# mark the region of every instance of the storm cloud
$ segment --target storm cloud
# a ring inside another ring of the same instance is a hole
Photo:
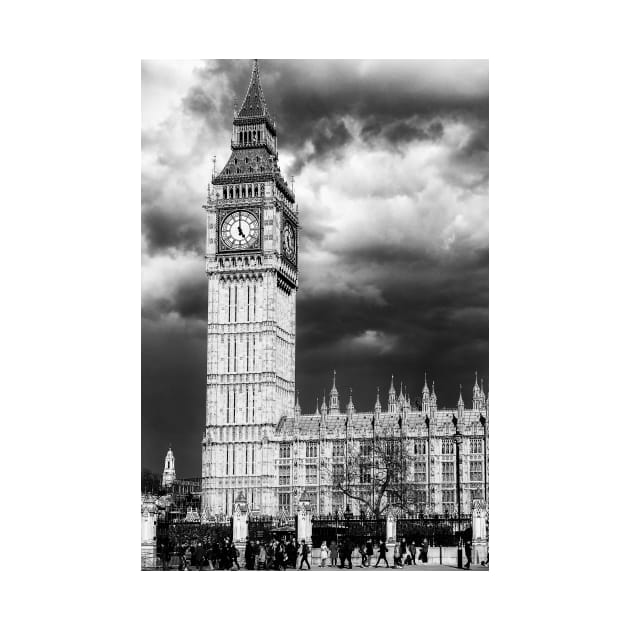
[[[303,410],[311,413],[335,369],[343,407],[350,387],[358,409],[372,408],[378,385],[384,402],[392,373],[414,399],[422,387],[424,371],[436,384],[439,406],[455,406],[460,382],[469,405],[475,369],[488,381],[488,64],[484,61],[261,61],[260,65],[264,95],[277,124],[280,165],[286,178],[293,176],[300,215],[300,285],[297,304],[296,380]],[[252,62],[241,60],[142,63],[142,464],[159,471],[169,442],[174,446],[179,476],[197,476],[200,468],[200,441],[205,419],[205,330],[207,290],[204,272],[205,198],[214,155],[220,169],[228,158],[234,102],[239,107],[249,81]]]

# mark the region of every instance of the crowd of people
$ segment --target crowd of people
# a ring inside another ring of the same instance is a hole
[[[181,570],[239,570],[243,567],[247,570],[270,570],[303,569],[310,570],[310,547],[303,539],[299,544],[294,537],[286,541],[274,538],[267,543],[247,539],[243,559],[237,546],[228,538],[210,543],[198,541],[176,544],[172,550],[163,544],[158,551],[161,569],[166,570],[174,569]]]
[[[240,552],[236,546],[229,538],[212,542],[189,542],[176,545],[171,552],[167,546],[162,545],[158,552],[162,570],[176,569],[181,570],[239,570],[243,567],[247,570],[285,570],[289,569],[310,570],[311,549],[304,540],[298,542],[294,537],[287,540],[273,538],[265,544],[259,540],[245,540],[244,558],[239,562]],[[353,542],[349,538],[339,543],[335,540],[322,542],[320,548],[320,567],[353,568],[352,560],[354,555],[356,566],[361,568],[385,566],[391,568],[387,555],[388,548],[384,540],[379,540],[377,545],[370,539],[362,543]],[[401,568],[405,566],[428,562],[429,543],[426,538],[417,546],[414,540],[408,544],[403,536],[402,541],[394,543],[392,568]],[[466,541],[464,547],[466,562],[465,568],[469,570],[471,561],[471,541]],[[376,555],[376,561],[372,565],[372,560]]]

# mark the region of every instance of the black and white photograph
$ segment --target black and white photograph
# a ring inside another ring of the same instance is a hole
[[[142,61],[142,570],[488,570],[490,533],[488,320],[489,70],[488,60],[272,60]]]

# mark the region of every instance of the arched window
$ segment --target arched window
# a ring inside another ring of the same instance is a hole
[[[225,186],[223,189],[223,198],[226,199],[228,198],[228,194],[227,189]]]
[[[248,162],[248,157],[245,157],[244,160],[247,165]]]
[[[234,192],[233,187],[230,187],[229,196],[230,199],[233,199],[234,197]]]

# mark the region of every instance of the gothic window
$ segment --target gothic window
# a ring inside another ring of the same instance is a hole
[[[252,173],[253,173],[253,168],[251,167],[249,167],[249,172]]]
[[[306,465],[306,485],[317,485],[317,465]]]
[[[470,461],[470,481],[482,481],[482,461]]]
[[[332,469],[333,485],[337,486],[338,485],[343,484],[344,480],[344,468],[343,464],[333,464]]]
[[[426,482],[426,462],[416,462],[414,469],[414,482],[419,483]]]
[[[470,453],[473,454],[481,454],[483,453],[482,446],[482,440],[478,438],[474,438],[470,440]]]
[[[471,491],[471,498],[474,499],[482,499],[483,497],[483,490],[480,488],[473,488]]]
[[[236,171],[237,175],[238,174],[241,172],[239,168],[237,168]]]
[[[414,455],[418,456],[421,455],[426,455],[426,441],[422,440],[416,440],[414,443]]]
[[[455,480],[454,471],[454,462],[442,462],[442,482],[452,482]]]
[[[291,493],[289,492],[279,492],[279,506],[281,510],[283,509],[288,512],[290,511]]]
[[[363,457],[370,457],[372,453],[372,447],[371,442],[367,441],[365,441],[360,444],[360,456]]]
[[[318,447],[318,443],[316,442],[307,442],[306,447],[306,457],[309,458],[313,458],[317,457]]]
[[[442,440],[442,454],[447,454],[451,455],[454,454],[454,441],[445,439],[446,440]]]
[[[236,157],[234,160],[234,164],[236,165],[238,164],[238,160]]]
[[[345,445],[343,441],[336,441],[334,442],[333,443],[333,447],[332,451],[333,457],[344,457],[345,453],[345,449],[344,448]]]
[[[279,457],[283,459],[286,459],[291,457],[291,444],[289,443],[281,443],[279,447]]]
[[[426,504],[426,491],[424,490],[420,490],[416,492],[416,509],[418,510],[425,506]]]
[[[279,465],[279,486],[290,486],[290,465]]]
[[[370,467],[362,464],[359,469],[359,482],[363,484],[371,483],[371,474]]]
[[[454,512],[455,508],[455,490],[442,490],[442,500],[443,508],[444,512],[450,513]]]
[[[332,513],[335,514],[336,512],[341,516],[343,509],[344,497],[343,493],[339,492],[333,492],[332,501]]]
[[[256,158],[256,162],[259,163],[260,161],[260,156],[257,156]]]
[[[248,157],[245,157],[244,160],[244,161],[247,165],[248,161]]]
[[[223,198],[226,199],[228,198],[228,194],[227,189],[225,186],[223,189]]]

